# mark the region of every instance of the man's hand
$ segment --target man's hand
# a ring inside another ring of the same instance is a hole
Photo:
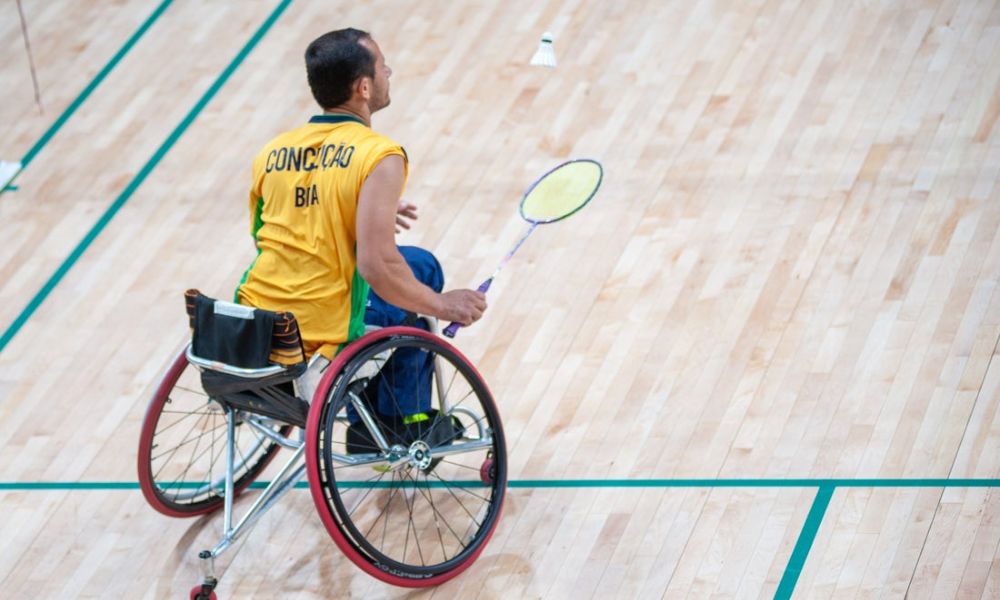
[[[436,316],[444,320],[458,322],[465,326],[470,325],[480,319],[487,307],[485,294],[474,290],[464,289],[456,289],[441,294],[441,311]]]
[[[416,205],[404,201],[400,201],[396,211],[396,216],[395,220],[396,226],[395,233],[400,233],[402,229],[410,230],[411,226],[407,219],[416,221],[418,217],[416,213],[417,209]]]

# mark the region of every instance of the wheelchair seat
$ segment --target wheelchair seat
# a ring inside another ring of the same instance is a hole
[[[297,321],[290,312],[265,310],[217,300],[192,289],[185,292],[185,303],[192,333],[192,341],[187,351],[187,360],[201,370],[201,379],[205,392],[222,405],[272,418],[301,427],[305,426],[309,403],[295,396],[292,382],[306,370],[307,364]]]

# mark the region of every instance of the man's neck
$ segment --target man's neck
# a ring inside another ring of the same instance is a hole
[[[371,127],[371,114],[366,105],[358,106],[348,104],[344,104],[328,109],[324,109],[324,114],[345,114],[357,117],[363,121],[368,127]]]

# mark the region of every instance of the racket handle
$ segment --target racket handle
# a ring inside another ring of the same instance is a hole
[[[462,326],[460,322],[453,322],[442,331],[444,335],[449,338],[454,338],[457,332]],[[483,293],[487,292],[494,278],[490,277],[481,284],[477,289],[478,292]]]
[[[486,293],[490,287],[493,280],[491,276],[481,284],[476,290],[481,293]]]

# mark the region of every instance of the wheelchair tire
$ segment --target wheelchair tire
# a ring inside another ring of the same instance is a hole
[[[327,371],[311,404],[306,433],[306,462],[312,497],[326,529],[344,554],[366,572],[384,582],[403,587],[427,587],[444,583],[469,567],[481,553],[498,524],[506,489],[506,448],[499,415],[484,379],[459,351],[433,334],[411,327],[391,327],[370,333],[345,348]],[[373,360],[385,365],[384,353],[404,349],[432,353],[439,365],[433,378],[442,378],[443,387],[432,386],[434,417],[422,432],[390,430],[381,416],[382,435],[395,449],[395,464],[370,462],[386,455],[380,452],[350,455],[347,451],[346,431],[349,426],[346,408],[352,394],[356,394],[359,369]],[[488,460],[493,477],[485,484],[479,473]],[[370,460],[364,465],[347,464],[352,457]],[[435,429],[443,426],[453,429],[444,437]],[[448,409],[444,412],[440,395],[446,396]],[[434,457],[435,450],[452,452]]]
[[[146,412],[140,437],[137,461],[139,485],[148,503],[160,513],[174,517],[190,517],[211,512],[224,506],[224,494],[219,483],[225,472],[226,436],[226,416],[224,408],[202,391],[198,369],[189,364],[182,349],[160,382]],[[236,464],[234,480],[237,495],[253,482],[280,450],[280,446],[272,441],[255,436],[249,426],[241,422],[236,425]],[[276,432],[287,436],[293,427],[277,424],[269,426]]]

